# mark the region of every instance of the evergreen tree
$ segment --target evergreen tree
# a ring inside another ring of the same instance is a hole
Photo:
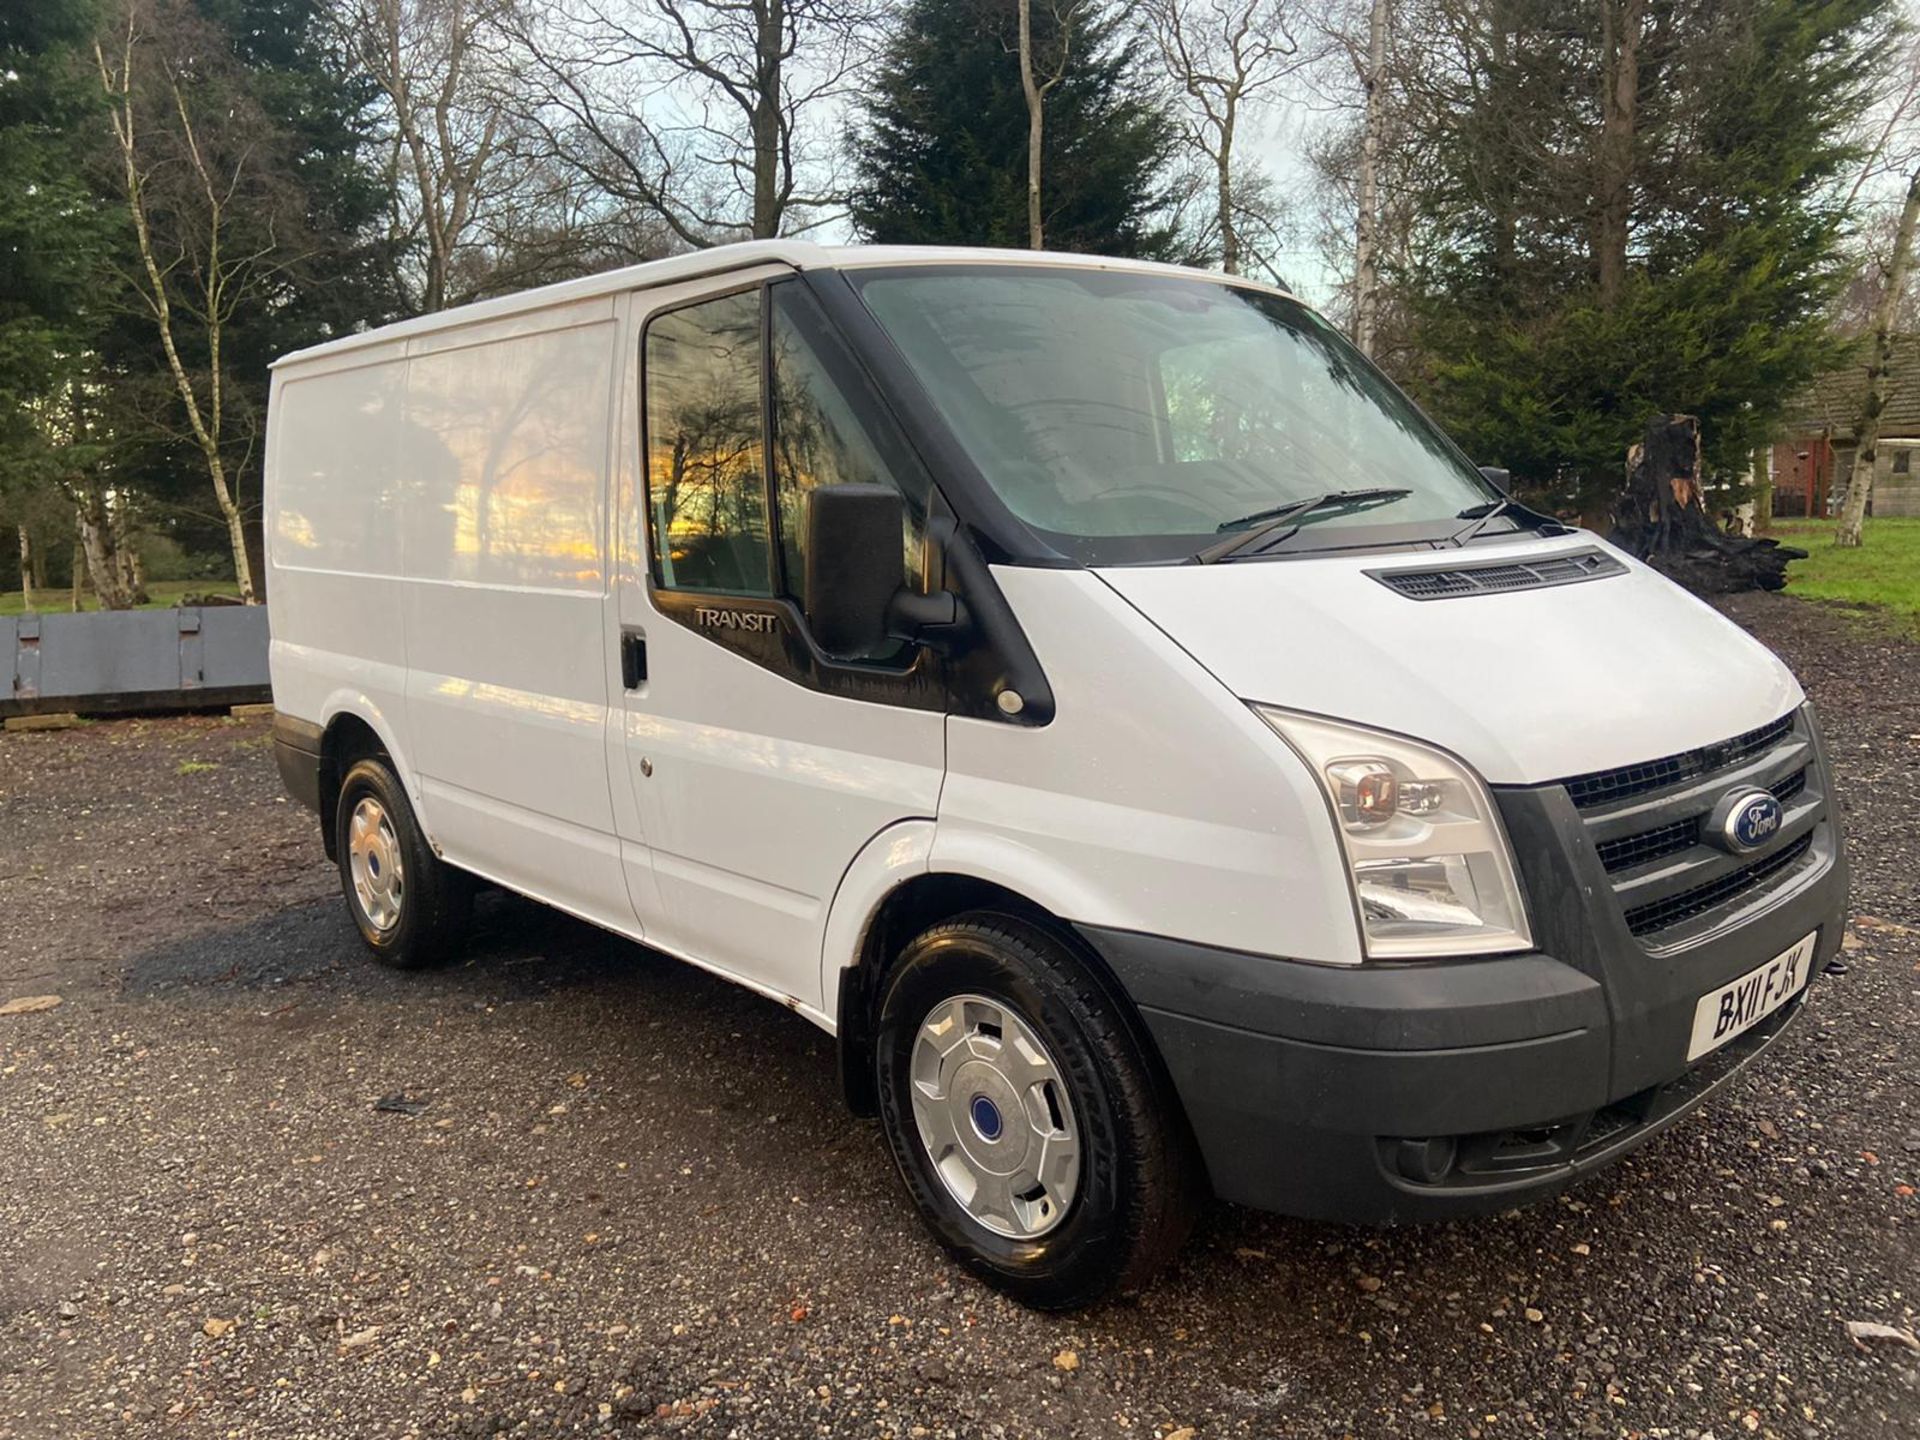
[[[959,244],[1023,248],[1027,243],[1026,178],[1027,113],[1017,55],[1016,0],[910,0],[885,53],[861,122],[851,139],[856,180],[849,209],[861,236],[876,243]],[[1074,12],[1065,72],[1046,98],[1042,194],[1047,248],[1128,256],[1166,256],[1174,249],[1160,176],[1174,139],[1169,116],[1132,79],[1145,65],[1116,13],[1083,6]],[[1036,54],[1059,55],[1060,11],[1036,3],[1032,18]]]
[[[1411,142],[1429,161],[1411,173],[1419,204],[1410,270],[1398,278],[1414,319],[1415,387],[1476,457],[1504,465],[1561,501],[1596,511],[1619,486],[1626,452],[1654,413],[1698,415],[1711,471],[1743,478],[1752,448],[1773,438],[1790,397],[1836,357],[1825,309],[1844,276],[1836,179],[1855,159],[1849,142],[1876,80],[1878,59],[1895,19],[1892,0],[1499,0],[1469,8],[1455,0],[1427,0],[1422,20],[1447,39],[1416,86],[1427,107],[1410,114]]]
[[[92,0],[36,0],[35,4],[0,8],[0,484],[8,474],[18,483],[45,463],[48,440],[40,411],[73,374],[94,321],[104,241],[111,234],[81,176],[82,132],[91,119],[92,97],[80,59],[95,18]]]
[[[0,6],[0,541],[0,571],[9,587],[18,583],[16,565],[38,569],[43,579],[65,580],[72,535],[72,503],[63,481],[95,454],[74,429],[68,404],[115,290],[111,262],[117,229],[87,184],[83,173],[86,136],[97,110],[84,54],[97,14],[92,0],[36,0],[33,4]]]

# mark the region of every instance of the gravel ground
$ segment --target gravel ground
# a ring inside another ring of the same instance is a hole
[[[1856,881],[1851,974],[1819,980],[1809,1016],[1736,1091],[1572,1195],[1503,1218],[1392,1232],[1356,1231],[1213,1206],[1178,1268],[1145,1296],[1069,1318],[1028,1313],[957,1274],[918,1229],[875,1132],[839,1110],[829,1041],[785,1010],[516,898],[488,897],[467,963],[425,976],[392,976],[363,960],[308,816],[282,798],[262,721],[137,719],[0,739],[0,999],[58,993],[60,1007],[0,1022],[0,1436],[364,1437],[595,1434],[934,1436],[1913,1436],[1920,1432],[1920,1356],[1888,1342],[1857,1350],[1844,1321],[1915,1325],[1920,1292],[1920,1110],[1913,1039],[1920,1012],[1920,646],[1875,635],[1843,613],[1759,595],[1730,608],[1792,661],[1821,705],[1847,799]],[[383,1096],[420,1102],[418,1115],[376,1108]]]

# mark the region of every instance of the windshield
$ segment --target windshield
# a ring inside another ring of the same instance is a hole
[[[1359,503],[1329,503],[1299,515],[1285,550],[1437,539],[1457,529],[1459,514],[1498,496],[1449,441],[1326,321],[1291,299],[1199,279],[1095,270],[977,266],[854,274],[867,307],[893,340],[974,463],[1011,512],[1061,550],[1089,564],[1183,559],[1294,502],[1352,491],[1406,493]]]

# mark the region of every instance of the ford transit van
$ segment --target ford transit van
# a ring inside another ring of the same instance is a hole
[[[1743,631],[1631,558],[1510,498],[1320,315],[1279,289],[1210,273],[1062,255],[757,243],[691,254],[358,334],[281,359],[272,376],[266,491],[276,756],[290,790],[316,810],[355,925],[379,960],[419,967],[453,951],[477,881],[505,887],[751,987],[835,1035],[847,1103],[879,1121],[907,1190],[939,1241],[976,1272],[1032,1304],[1069,1307],[1144,1281],[1174,1250],[1202,1196],[1344,1222],[1396,1222],[1499,1209],[1558,1190],[1670,1126],[1774,1042],[1841,941],[1846,873],[1816,717],[1789,671]]]

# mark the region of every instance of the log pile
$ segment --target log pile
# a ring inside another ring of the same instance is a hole
[[[1701,448],[1698,419],[1688,415],[1665,415],[1650,422],[1644,441],[1628,452],[1628,483],[1616,506],[1609,540],[1696,594],[1713,595],[1756,589],[1775,591],[1785,588],[1787,563],[1808,553],[1767,538],[1750,538],[1727,533],[1716,524],[1705,508],[1701,487]]]

